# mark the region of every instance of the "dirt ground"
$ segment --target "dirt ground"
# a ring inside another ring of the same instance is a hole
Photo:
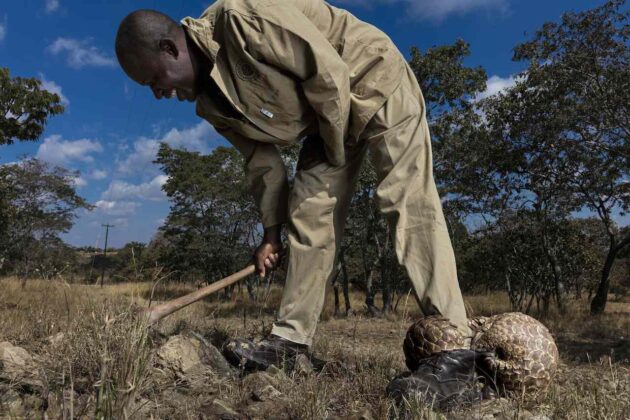
[[[292,371],[276,370],[244,377],[227,365],[215,348],[230,336],[260,337],[269,331],[281,291],[277,288],[260,292],[258,301],[250,301],[243,290],[236,290],[230,300],[208,299],[180,311],[149,330],[133,314],[134,305],[147,305],[152,285],[133,283],[99,287],[52,282],[30,281],[25,284],[6,278],[0,281],[0,417],[7,418],[248,418],[376,419],[380,418],[457,419],[630,419],[630,302],[619,299],[610,302],[605,315],[590,317],[586,301],[572,302],[569,314],[534,315],[552,331],[563,359],[553,385],[545,394],[486,402],[444,413],[422,405],[397,406],[385,396],[384,388],[395,375],[405,370],[401,343],[408,326],[418,314],[413,299],[402,298],[396,314],[378,318],[365,316],[360,293],[352,293],[353,316],[334,318],[331,298],[326,305],[314,346],[317,357],[336,362],[335,367],[316,374],[305,365]],[[498,294],[465,297],[472,314],[489,315],[510,311],[506,297]],[[187,285],[165,284],[153,291],[154,301],[172,298],[195,289]],[[22,355],[24,369],[17,374],[1,364],[3,347],[6,354]]]

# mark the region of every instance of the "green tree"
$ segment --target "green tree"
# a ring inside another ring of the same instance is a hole
[[[514,59],[528,62],[529,66],[524,75],[524,79],[508,96],[513,103],[504,122],[510,128],[510,135],[516,142],[524,139],[544,145],[553,164],[548,174],[558,180],[575,207],[590,210],[598,216],[608,237],[608,251],[602,269],[599,287],[591,305],[591,312],[596,314],[604,311],[607,299],[611,269],[619,252],[630,244],[630,234],[624,233],[616,226],[613,216],[617,211],[623,213],[630,210],[630,32],[630,13],[625,6],[625,0],[612,0],[599,7],[580,13],[565,13],[560,23],[546,23],[536,34],[534,39],[516,46]]]
[[[11,205],[10,198],[11,198],[9,181],[3,173],[3,169],[0,165],[0,272],[2,272],[7,257],[7,253],[2,251],[3,247],[2,243],[5,241],[8,236],[9,227],[11,226],[11,221],[14,217],[14,210]]]
[[[428,49],[424,54],[416,47],[411,47],[411,57],[409,64],[414,73],[419,84],[425,101],[427,118],[431,125],[439,124],[439,118],[449,113],[456,109],[471,109],[473,100],[478,94],[486,89],[487,75],[482,67],[476,67],[472,68],[465,66],[463,62],[466,57],[470,56],[470,45],[460,38],[452,45],[439,46]]]
[[[74,183],[77,174],[60,167],[50,167],[45,163],[34,158],[24,160],[19,163],[0,166],[0,186],[5,209],[0,235],[0,262],[9,265],[24,277],[29,276],[39,263],[35,255],[42,255],[42,252],[31,252],[35,243],[41,242],[41,245],[51,247],[57,243],[58,235],[69,230],[72,226],[78,210],[93,208],[85,200],[76,193]]]
[[[60,97],[41,88],[41,82],[34,78],[11,78],[8,68],[0,68],[0,145],[13,143],[14,139],[23,140],[36,140],[42,133],[46,122],[49,116],[62,113],[64,109],[60,102]],[[0,238],[7,238],[9,234],[9,228],[17,210],[11,204],[12,185],[7,179],[5,169],[4,176],[0,176]],[[0,271],[3,266],[7,257],[6,250],[2,251],[2,245],[0,245]]]
[[[49,234],[39,239],[32,238],[26,241],[28,252],[28,260],[25,260],[21,263],[28,262],[28,266],[23,265],[16,268],[20,269],[26,281],[26,275],[37,277],[46,280],[61,276],[65,280],[72,280],[79,265],[76,251],[70,246],[62,241],[58,236]]]
[[[60,103],[60,96],[42,89],[40,80],[33,78],[10,77],[9,69],[0,67],[0,145],[13,143],[14,139],[23,140],[37,140],[42,133],[47,120],[50,116],[62,113],[65,109]]]
[[[151,267],[147,264],[149,261],[145,260],[146,244],[133,241],[126,244],[121,248],[108,255],[108,262],[102,261],[101,263],[107,264],[107,268],[111,278],[115,278],[121,281],[141,281],[150,279],[150,272]]]
[[[460,271],[464,271],[472,281],[463,282],[462,287],[469,291],[478,292],[493,290],[505,290],[508,294],[513,309],[528,313],[535,302],[539,311],[548,312],[550,300],[556,293],[556,281],[552,264],[558,264],[565,277],[565,286],[579,295],[583,289],[592,291],[595,284],[596,273],[594,269],[601,257],[601,247],[597,241],[599,235],[594,236],[591,227],[593,220],[561,220],[556,223],[544,226],[540,224],[536,212],[532,210],[505,211],[499,220],[485,229],[478,230],[469,239],[464,251],[460,255]],[[557,249],[556,258],[553,262],[547,256],[549,245],[539,239],[545,235],[554,240],[554,245]]]
[[[253,202],[247,191],[243,170],[243,159],[234,148],[219,147],[207,156],[182,150],[173,149],[162,143],[156,161],[169,178],[163,188],[171,202],[170,212],[161,230],[164,246],[161,255],[162,262],[172,270],[177,270],[181,275],[198,276],[208,281],[229,275],[251,258],[251,249],[258,239],[258,215]]]
[[[501,220],[502,212],[526,210],[534,213],[540,227],[537,231],[545,252],[546,265],[555,279],[555,292],[558,304],[562,310],[568,275],[563,272],[560,257],[563,253],[557,231],[548,227],[560,225],[579,210],[590,210],[598,216],[608,236],[608,251],[602,271],[599,289],[592,303],[592,312],[603,312],[608,289],[610,270],[618,252],[630,243],[630,237],[621,233],[614,223],[613,214],[618,211],[626,212],[630,205],[630,159],[628,107],[630,103],[630,66],[628,13],[620,10],[625,2],[616,0],[589,11],[564,14],[560,23],[546,23],[536,34],[533,40],[516,46],[514,60],[528,62],[528,67],[517,79],[516,85],[502,94],[477,102],[475,112],[465,111],[448,114],[449,124],[444,125],[442,154],[450,158],[443,160],[441,169],[449,191],[457,196],[458,208],[465,214],[477,214],[491,224]]]

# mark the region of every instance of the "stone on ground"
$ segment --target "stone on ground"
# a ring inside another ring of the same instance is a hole
[[[160,366],[167,369],[177,377],[196,376],[209,371],[220,377],[224,377],[232,375],[233,369],[221,355],[218,349],[210,344],[201,337],[181,334],[170,337],[166,343],[157,351],[158,363]]]
[[[299,353],[296,357],[293,369],[294,373],[301,375],[307,376],[313,373],[314,369],[313,365],[308,356]]]
[[[236,420],[240,418],[237,412],[227,403],[219,399],[215,399],[210,405],[206,413],[209,417],[207,418],[218,418],[222,420]]]
[[[19,385],[40,388],[44,385],[38,378],[39,374],[39,367],[34,359],[25,349],[13,345],[9,342],[0,342],[0,380],[7,381]]]

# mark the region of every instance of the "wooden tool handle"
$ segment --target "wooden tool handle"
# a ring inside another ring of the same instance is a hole
[[[173,313],[205,297],[237,282],[254,273],[256,267],[252,264],[241,270],[219,281],[213,283],[188,294],[156,306],[145,309],[142,312],[147,318],[149,324],[152,324]]]

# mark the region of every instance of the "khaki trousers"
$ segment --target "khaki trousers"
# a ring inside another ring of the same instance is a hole
[[[307,169],[298,170],[289,199],[289,251],[288,272],[277,320],[272,330],[273,334],[301,344],[311,345],[318,320],[324,305],[326,286],[333,272],[335,257],[343,234],[345,221],[362,160],[369,149],[378,177],[376,200],[394,233],[394,243],[398,262],[404,266],[411,280],[423,313],[427,315],[439,313],[448,318],[466,335],[470,335],[462,296],[458,285],[455,260],[439,198],[433,177],[431,144],[422,95],[414,75],[409,67],[400,85],[369,123],[357,144],[347,146],[347,161],[344,166],[334,167],[324,162]]]

